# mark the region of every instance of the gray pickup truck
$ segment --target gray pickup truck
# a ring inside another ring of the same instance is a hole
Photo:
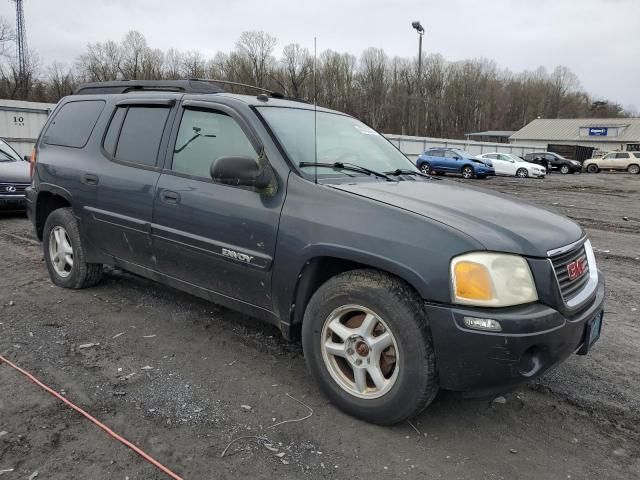
[[[351,116],[273,94],[231,95],[209,81],[183,80],[179,81],[127,81],[87,84],[59,102],[37,141],[31,187],[27,190],[28,210],[35,227],[53,283],[66,288],[82,288],[97,284],[107,263],[278,325],[286,339],[301,340],[309,370],[331,402],[350,414],[380,424],[395,424],[417,414],[432,401],[439,389],[486,393],[506,390],[538,376],[574,353],[585,354],[601,334],[605,280],[597,269],[592,247],[583,230],[570,220],[504,196],[425,175],[379,133]]]

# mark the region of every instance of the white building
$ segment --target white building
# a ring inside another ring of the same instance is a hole
[[[57,104],[0,99],[0,137],[13,147],[21,156],[29,155],[42,128],[47,120],[48,117]]]
[[[510,143],[516,145],[522,144],[539,146],[547,149],[550,145],[584,147],[592,148],[597,151],[640,151],[640,118],[616,118],[592,119],[536,119],[509,137]]]

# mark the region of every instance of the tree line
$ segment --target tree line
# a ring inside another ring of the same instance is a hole
[[[0,97],[53,103],[71,93],[83,82],[125,79],[149,79],[211,78],[250,84],[285,93],[290,96],[349,113],[384,132],[447,138],[462,138],[465,133],[488,130],[518,130],[535,118],[618,117],[628,115],[619,104],[593,98],[583,90],[577,77],[566,66],[558,66],[551,73],[542,67],[535,70],[516,73],[500,68],[492,61],[484,58],[450,62],[437,53],[423,57],[421,78],[418,78],[418,58],[389,57],[382,48],[367,48],[359,56],[328,50],[322,51],[315,60],[309,49],[296,43],[285,45],[279,57],[275,56],[277,39],[266,32],[248,31],[242,33],[231,52],[219,52],[209,59],[197,50],[181,51],[174,49],[164,51],[151,47],[141,32],[131,30],[120,42],[110,41],[90,43],[71,66],[54,61],[45,68],[41,67],[34,51],[30,52],[27,70],[22,77],[8,51],[13,40],[10,28],[0,18],[0,53],[5,59],[0,65]]]

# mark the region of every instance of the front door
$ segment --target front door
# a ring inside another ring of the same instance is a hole
[[[203,101],[206,106],[200,105],[183,106],[176,134],[172,135],[169,158],[157,186],[154,203],[152,235],[157,267],[160,272],[188,283],[246,303],[265,308],[271,308],[271,273],[280,216],[284,195],[284,188],[280,187],[275,195],[269,196],[258,193],[251,188],[214,183],[210,175],[211,163],[222,156],[240,156],[258,159],[259,142],[256,136],[234,111],[226,106]]]

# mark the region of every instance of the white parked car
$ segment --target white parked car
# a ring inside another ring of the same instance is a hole
[[[530,177],[543,178],[546,176],[546,169],[539,165],[528,162],[514,154],[493,152],[479,155],[476,158],[483,159],[490,159],[494,167],[496,175],[514,176],[522,178]]]

